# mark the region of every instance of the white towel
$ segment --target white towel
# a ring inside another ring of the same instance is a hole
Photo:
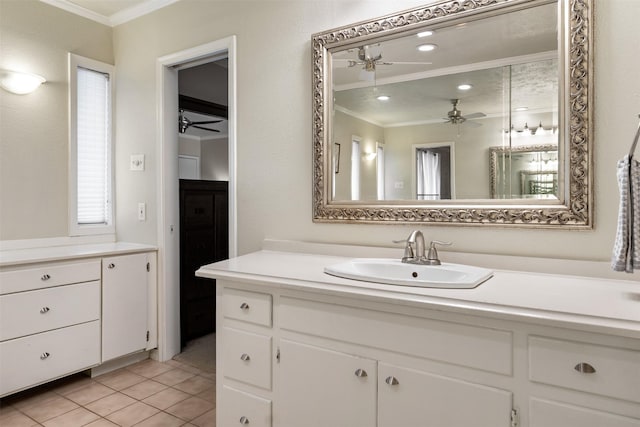
[[[613,270],[632,273],[635,268],[640,268],[640,162],[627,155],[617,163],[617,176],[620,195],[618,222],[616,237],[611,263]]]

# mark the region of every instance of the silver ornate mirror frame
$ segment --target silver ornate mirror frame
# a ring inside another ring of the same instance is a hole
[[[588,229],[593,227],[592,142],[593,69],[592,64],[592,0],[559,0],[566,27],[560,42],[561,62],[565,64],[561,87],[561,103],[563,107],[565,168],[560,170],[560,177],[564,176],[563,204],[547,205],[497,204],[493,202],[451,201],[446,204],[412,204],[388,202],[374,204],[355,202],[331,202],[331,125],[330,121],[332,104],[331,75],[329,56],[331,50],[341,46],[400,34],[423,26],[476,15],[484,12],[495,14],[536,3],[541,0],[447,0],[402,12],[312,35],[313,159],[313,222],[388,223],[414,223],[452,225],[485,225]]]

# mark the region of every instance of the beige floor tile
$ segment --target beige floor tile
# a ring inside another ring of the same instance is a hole
[[[18,394],[7,398],[9,404],[20,410],[26,407],[41,403],[42,402],[53,397],[57,396],[57,394],[53,392],[48,390],[44,391],[40,389],[34,389],[32,390],[28,390],[27,392]]]
[[[128,388],[121,390],[121,392],[133,398],[138,400],[142,400],[167,388],[167,386],[163,384],[156,382],[152,380],[147,380],[142,382]]]
[[[129,371],[125,369],[114,371],[104,375],[96,377],[95,380],[106,386],[118,391],[132,386],[141,382],[145,381],[147,378]]]
[[[56,417],[72,410],[77,409],[79,405],[59,395],[53,394],[53,396],[47,398],[36,402],[23,408],[19,408],[19,410],[31,418],[41,423],[48,420]]]
[[[149,378],[152,378],[174,368],[163,363],[158,362],[151,359],[147,359],[132,365],[126,368],[130,371],[136,374]]]
[[[216,392],[215,387],[211,387],[211,388],[205,390],[197,394],[197,397],[199,397],[210,402],[215,404],[216,400]]]
[[[213,410],[208,411],[202,415],[195,419],[190,422],[199,427],[215,427],[216,421],[216,413],[215,409],[211,409]]]
[[[102,418],[90,423],[83,427],[118,427],[118,425],[106,419]]]
[[[114,393],[114,390],[101,384],[97,382],[93,382],[88,385],[84,387],[74,391],[70,393],[65,394],[64,396],[80,405],[85,405]]]
[[[182,391],[171,388],[167,388],[143,400],[143,402],[162,410],[166,409],[173,405],[190,397],[190,395]]]
[[[158,409],[141,402],[138,402],[108,415],[106,418],[111,421],[123,427],[130,427],[154,415],[160,411]]]
[[[132,404],[137,401],[131,397],[121,393],[117,392],[85,405],[86,408],[98,414],[103,417],[114,412]]]
[[[196,375],[192,373],[179,368],[175,368],[165,372],[157,376],[153,377],[153,380],[169,386],[172,386],[188,379]]]
[[[0,426],[22,427],[26,427],[39,426],[40,424],[35,421],[17,410],[13,409],[12,411],[7,411],[0,416]]]
[[[52,384],[51,390],[59,394],[64,395],[76,391],[89,385],[95,382],[92,378],[86,375],[82,374],[77,374],[59,380]]]
[[[68,412],[64,414],[46,421],[43,423],[45,427],[74,427],[83,426],[99,418],[98,415],[86,409],[81,407]]]
[[[175,427],[182,426],[185,421],[172,415],[168,414],[164,412],[160,412],[145,420],[140,423],[135,425],[135,427]]]
[[[195,376],[173,386],[175,388],[193,395],[195,395],[215,386],[215,384],[213,381],[197,376]]]
[[[212,403],[194,396],[176,404],[167,409],[166,412],[181,418],[186,421],[190,421],[200,416],[206,412],[214,408]]]

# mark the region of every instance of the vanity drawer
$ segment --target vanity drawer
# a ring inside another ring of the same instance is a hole
[[[271,420],[271,401],[254,395],[237,390],[227,386],[223,386],[220,407],[218,411],[219,416],[218,420],[221,426],[248,425],[254,427],[269,427],[272,425]]]
[[[272,325],[272,299],[271,295],[228,288],[224,288],[223,309],[224,317],[269,327]]]
[[[284,329],[361,345],[385,349],[414,356],[506,375],[512,375],[512,332],[457,323],[388,313],[284,297],[280,301],[280,325]]]
[[[0,396],[7,394],[100,364],[100,321],[93,321],[77,325],[7,341],[0,343]]]
[[[530,336],[528,341],[529,345],[529,380],[562,387],[638,402],[640,402],[640,351],[601,346],[587,343],[574,342],[540,337]]]
[[[99,319],[100,315],[100,281],[91,282],[32,291],[4,295],[0,296],[0,341],[1,341]]]
[[[57,263],[39,264],[25,268],[11,269],[0,271],[0,295],[5,294],[52,287],[69,284],[98,280],[101,278],[101,264],[100,260],[87,261],[68,263]]]
[[[224,369],[224,376],[230,378],[266,389],[271,389],[271,360],[272,338],[270,337],[229,328],[223,327],[223,341],[225,344],[222,350],[222,357]]]

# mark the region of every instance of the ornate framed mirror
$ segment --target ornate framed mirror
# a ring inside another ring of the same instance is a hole
[[[591,0],[448,0],[312,35],[313,155],[313,219],[317,222],[411,223],[589,228],[593,227],[592,167],[592,13]],[[544,163],[544,175],[514,163],[533,147],[545,147],[545,152],[555,152],[555,160]]]

